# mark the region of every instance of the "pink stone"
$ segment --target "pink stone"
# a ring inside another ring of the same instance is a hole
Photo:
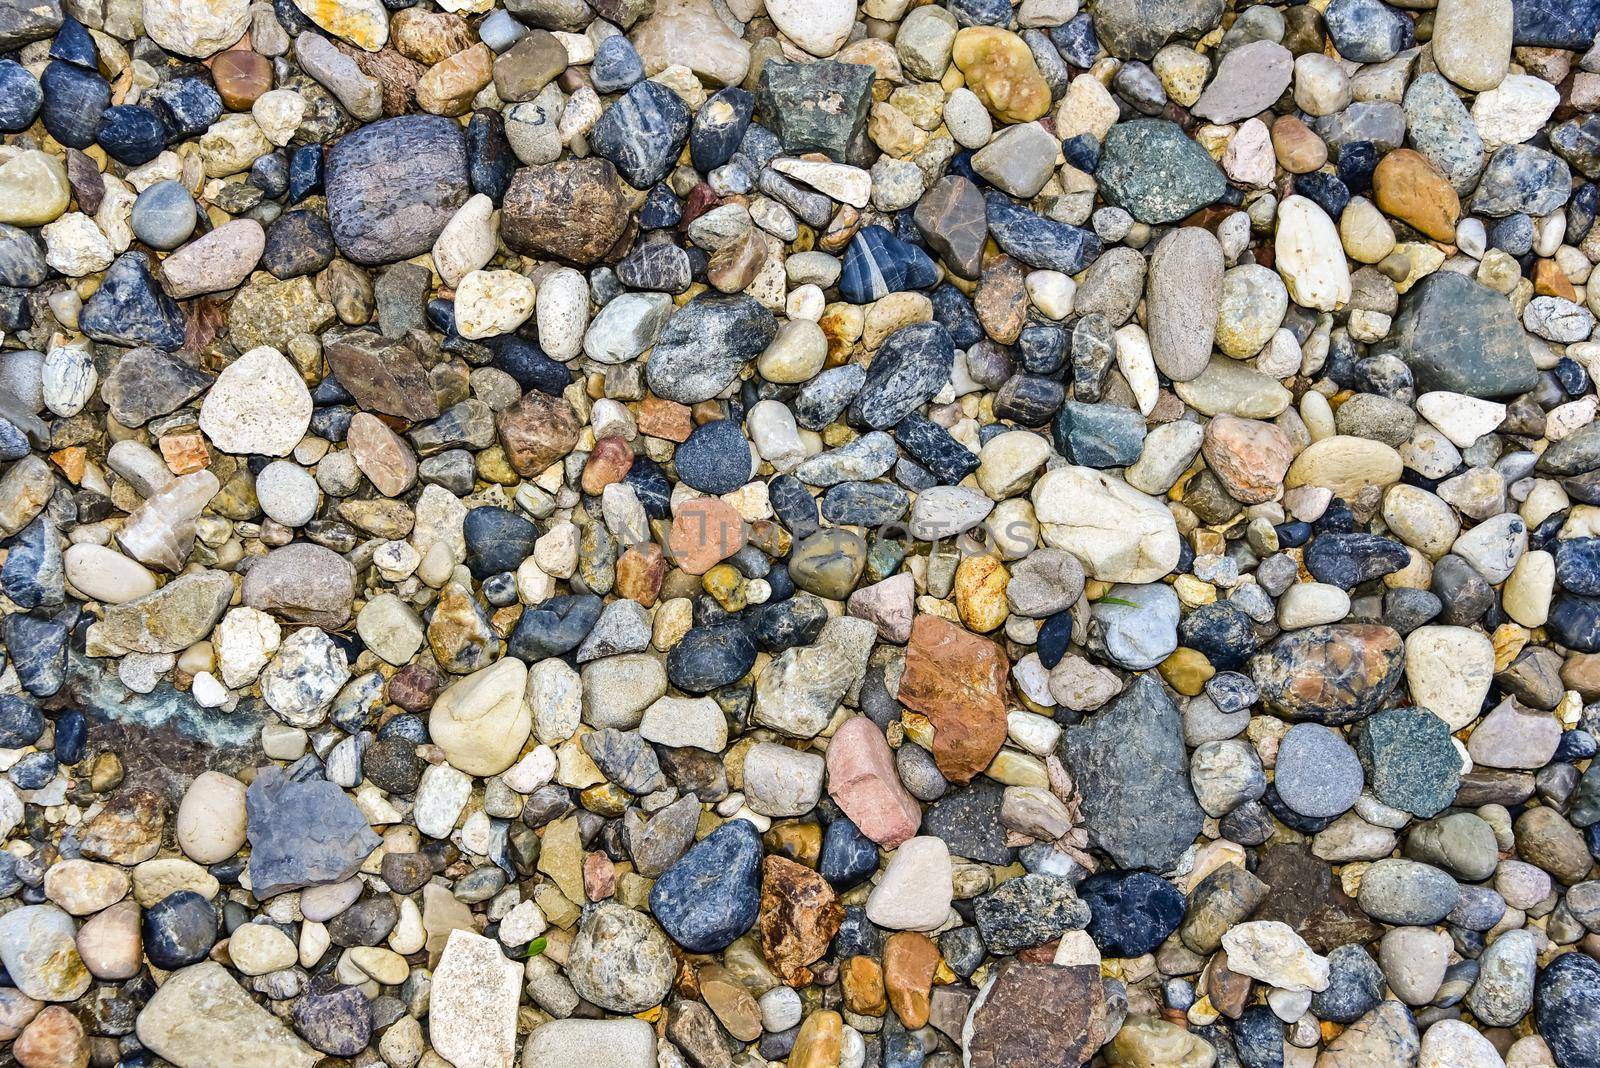
[[[915,580],[911,574],[903,572],[872,585],[858,589],[850,595],[847,605],[849,615],[870,621],[876,626],[879,634],[886,641],[903,644],[909,640],[915,613]]]
[[[856,716],[846,721],[833,735],[826,754],[829,795],[867,837],[885,848],[892,849],[916,834],[921,818],[920,806],[902,785],[896,770],[893,755],[880,729],[868,717]]]

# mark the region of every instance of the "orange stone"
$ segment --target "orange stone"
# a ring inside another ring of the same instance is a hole
[[[233,49],[218,54],[209,62],[218,93],[227,108],[234,111],[245,111],[250,109],[254,102],[273,87],[273,66],[269,58],[245,49]]]
[[[1292,174],[1312,173],[1327,164],[1328,154],[1327,144],[1303,121],[1294,115],[1283,115],[1272,124],[1271,137],[1277,162]]]
[[[923,933],[903,930],[892,935],[885,941],[883,955],[883,977],[889,1003],[906,1027],[913,1030],[925,1026],[929,1017],[932,981],[940,959],[936,945]]]
[[[158,443],[163,457],[171,471],[178,476],[188,474],[207,468],[210,459],[202,435],[199,431],[163,435]]]
[[[861,954],[846,959],[840,967],[840,981],[845,1006],[855,1015],[881,1017],[887,1010],[882,966],[872,958]]]
[[[787,1062],[787,1068],[837,1068],[841,1064],[843,1020],[839,1013],[831,1010],[824,1010],[813,1013],[801,1024]]]
[[[779,856],[768,854],[763,861],[763,877],[757,926],[762,953],[776,974],[789,986],[809,986],[813,977],[808,965],[822,958],[842,922],[843,910],[831,885],[815,871]]]
[[[1555,261],[1547,259],[1535,260],[1532,277],[1534,285],[1535,295],[1554,296],[1576,302],[1578,298],[1573,285]]]
[[[634,459],[633,449],[624,438],[612,435],[597,440],[584,465],[581,482],[583,492],[592,496],[599,496],[607,486],[620,482],[628,474]]]
[[[675,565],[690,575],[703,575],[721,561],[734,555],[745,545],[746,535],[742,518],[732,506],[716,498],[699,498],[685,502],[674,517],[668,540],[668,552]]]
[[[70,446],[50,454],[50,459],[73,485],[80,485],[85,474],[87,450],[84,446]]]
[[[636,415],[636,421],[639,431],[647,435],[681,443],[687,440],[694,427],[690,409],[686,405],[650,395],[640,403]]]
[[[1459,197],[1442,172],[1422,154],[1411,149],[1396,149],[1384,157],[1375,170],[1372,178],[1376,203],[1381,211],[1408,224],[1434,240],[1451,243],[1455,237],[1455,228],[1461,213]]]
[[[933,754],[940,772],[952,782],[965,783],[989,766],[1006,738],[1009,661],[999,644],[970,633],[940,616],[921,614],[914,621],[898,695],[901,704],[928,717],[934,727]]]
[[[90,1058],[89,1043],[82,1026],[68,1009],[59,1005],[49,1005],[37,1014],[17,1038],[11,1050],[17,1063],[24,1068],[87,1068]]]
[[[656,603],[668,567],[665,555],[660,547],[650,541],[627,548],[618,559],[616,593],[624,598],[636,601],[645,608],[650,608]]]

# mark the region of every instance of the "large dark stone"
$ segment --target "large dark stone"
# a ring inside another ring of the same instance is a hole
[[[106,272],[101,285],[85,303],[79,317],[79,326],[94,340],[127,346],[146,345],[169,351],[183,347],[186,336],[185,318],[176,303],[163,292],[152,275],[147,255],[131,250],[118,257]]]
[[[263,769],[247,790],[247,833],[251,848],[249,868],[253,893],[259,901],[294,889],[339,882],[352,876],[380,841],[350,797],[336,785],[322,778],[294,779],[282,768],[274,766]]]
[[[1145,872],[1108,871],[1089,876],[1078,887],[1078,896],[1090,906],[1091,917],[1086,929],[1104,955],[1114,957],[1137,957],[1155,950],[1182,922],[1186,906],[1184,894],[1177,886],[1158,876]]]
[[[325,182],[329,218],[335,242],[346,257],[366,265],[392,263],[428,251],[453,214],[470,195],[466,142],[461,126],[449,118],[431,115],[407,115],[375,122],[337,140],[327,154]]]
[[[798,63],[769,60],[761,70],[759,106],[763,120],[782,141],[784,151],[793,155],[819,150],[837,162],[847,161],[852,146],[863,134],[871,101],[870,92],[875,73],[873,67],[826,60]]]
[[[1419,392],[1441,390],[1488,398],[1507,396],[1531,390],[1539,378],[1526,336],[1507,298],[1462,274],[1443,270],[1421,280],[1405,297],[1394,326],[1392,351],[1411,368]]]
[[[723,824],[690,849],[654,882],[650,894],[650,911],[672,939],[691,953],[719,952],[754,925],[759,911],[762,850],[760,834],[747,820],[735,819]]]
[[[1285,718],[1339,725],[1362,719],[1377,710],[1398,684],[1403,674],[1404,646],[1398,633],[1389,627],[1372,624],[1335,624],[1305,628],[1282,636],[1270,648],[1251,659],[1249,671],[1269,709]]]

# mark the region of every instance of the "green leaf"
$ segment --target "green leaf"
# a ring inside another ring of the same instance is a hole
[[[523,955],[525,959],[529,959],[539,956],[543,952],[547,945],[547,939],[541,936],[534,939],[528,944],[524,951]]]
[[[1091,603],[1098,604],[1109,604],[1135,608],[1141,607],[1138,603],[1122,598],[1106,595]]]

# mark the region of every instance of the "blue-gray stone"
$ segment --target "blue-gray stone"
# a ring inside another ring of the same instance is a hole
[[[996,243],[1008,254],[1032,267],[1076,274],[1099,257],[1102,247],[1099,238],[1091,231],[1044,217],[1014,202],[1002,194],[992,191],[985,196],[987,226]]]
[[[151,963],[160,968],[170,970],[196,963],[205,958],[216,942],[219,919],[218,910],[200,894],[192,890],[178,890],[161,899],[145,911],[142,920],[142,933],[144,953]]]
[[[1329,35],[1342,57],[1360,63],[1377,63],[1390,59],[1412,43],[1414,34],[1411,22],[1400,12],[1377,0],[1333,0],[1324,11],[1324,19]]]
[[[897,486],[885,483],[851,481],[835,484],[823,496],[822,511],[823,518],[834,525],[876,527],[897,521],[905,515],[910,505],[909,493]]]
[[[673,457],[679,479],[685,484],[704,493],[719,495],[734,492],[749,480],[752,465],[750,444],[737,423],[731,420],[715,420],[696,428],[685,442],[678,446]]]
[[[1095,50],[1073,47],[1078,36],[1087,33],[1091,42],[1095,35],[1109,53],[1120,58],[1150,60],[1165,43],[1175,37],[1199,38],[1219,23],[1223,10],[1222,0],[1100,0],[1093,6],[1093,31],[1085,24],[1071,40],[1052,32],[1052,39],[1074,65],[1087,68],[1093,61]]]
[[[1188,137],[1176,123],[1157,119],[1138,119],[1114,125],[1105,138],[1100,166],[1095,175],[1106,202],[1126,209],[1139,221],[1151,224],[1172,222],[1185,217],[1225,196],[1227,180],[1203,147]]]
[[[1451,805],[1460,781],[1461,762],[1450,736],[1449,724],[1430,711],[1417,706],[1378,711],[1360,722],[1352,740],[1369,788],[1383,803],[1429,819]]]
[[[949,380],[954,360],[954,346],[948,332],[940,324],[924,322],[901,327],[884,341],[870,367],[860,393],[850,407],[852,422],[879,430],[891,427],[930,401]]]
[[[1090,404],[1068,400],[1057,413],[1052,428],[1052,436],[1056,451],[1076,464],[1096,468],[1124,467],[1135,462],[1140,456],[1145,435],[1145,419],[1137,410],[1109,404]]]
[[[1090,922],[1090,907],[1075,894],[1071,880],[1065,877],[1028,873],[976,898],[973,904],[975,923],[990,952],[1003,955],[1043,944],[1071,931],[1083,929]]]
[[[822,60],[800,63],[767,60],[760,73],[761,113],[781,142],[781,148],[791,154],[819,151],[836,161],[845,162],[865,130],[875,72],[871,66]],[[770,154],[759,160],[764,165]]]
[[[1366,1014],[1382,1000],[1386,984],[1382,971],[1365,948],[1357,944],[1338,946],[1328,953],[1329,983],[1328,988],[1313,995],[1312,1010],[1318,1019],[1348,1024]]]
[[[350,797],[336,785],[322,778],[294,779],[281,767],[271,766],[261,770],[247,791],[247,834],[251,848],[249,868],[253,896],[261,900],[295,889],[338,882],[351,877],[381,841]]]
[[[183,140],[199,136],[223,114],[224,106],[220,96],[207,79],[196,76],[181,76],[162,83],[144,94],[143,102],[155,108],[174,140]],[[312,146],[320,157],[322,147],[318,146]]]
[[[331,264],[336,252],[333,235],[328,223],[320,214],[310,210],[298,209],[284,213],[268,225],[260,266],[281,280],[316,273]]]
[[[9,662],[24,690],[36,697],[50,697],[60,690],[67,677],[68,627],[63,621],[16,613],[6,616],[0,624],[0,637],[9,656]]]
[[[1513,0],[1513,43],[1518,46],[1542,47],[1582,51],[1589,49],[1600,31],[1600,0]]]
[[[834,887],[842,890],[864,883],[877,869],[879,854],[876,843],[866,837],[850,819],[841,815],[831,822],[824,833],[818,864],[818,872]]]
[[[689,108],[675,92],[658,82],[640,81],[606,109],[589,134],[589,143],[595,154],[612,162],[625,181],[642,190],[660,182],[672,168],[689,133],[691,118]]]
[[[43,91],[36,77],[26,68],[12,59],[2,59],[0,63],[0,132],[16,132],[26,129],[36,119],[43,102]]]
[[[1561,1068],[1594,1068],[1600,1064],[1600,962],[1580,951],[1562,954],[1551,962],[1540,975],[1535,988],[1534,1021],[1539,1034],[1545,1041]]]
[[[739,148],[751,121],[755,101],[753,95],[744,89],[734,86],[720,90],[709,98],[696,114],[690,134],[691,159],[696,170],[705,175],[728,162]]]
[[[373,1022],[372,1003],[358,987],[338,985],[330,978],[313,981],[312,989],[295,1001],[292,1016],[295,1030],[314,1048],[323,1053],[338,1057],[352,1057],[366,1049],[371,1037]]]
[[[649,387],[660,397],[688,405],[713,398],[734,382],[745,363],[760,353],[776,336],[778,325],[774,315],[748,294],[700,296],[675,312],[663,328],[645,368]]]
[[[1419,392],[1442,390],[1483,398],[1503,397],[1532,390],[1539,377],[1529,346],[1529,341],[1506,297],[1467,276],[1444,270],[1423,279],[1406,294],[1392,332],[1393,343],[1386,350],[1399,357],[1412,370]]]
[[[463,532],[467,546],[467,564],[474,577],[481,580],[495,574],[515,571],[532,552],[538,533],[537,527],[527,519],[507,509],[489,506],[470,509],[463,522]]]
[[[196,225],[198,209],[193,198],[180,182],[173,180],[164,180],[151,185],[137,196],[132,210],[131,227],[140,241],[158,250],[174,250],[192,235]]]
[[[1504,145],[1490,158],[1470,204],[1474,213],[1497,217],[1521,213],[1537,216],[1549,214],[1565,204],[1571,193],[1571,174],[1566,162],[1550,152],[1528,145]]]
[[[977,455],[958,441],[943,427],[919,415],[911,414],[896,424],[893,432],[896,442],[909,453],[942,484],[955,484],[978,468],[979,462]]]
[[[900,239],[882,226],[865,226],[855,234],[846,250],[838,283],[839,294],[846,301],[856,304],[872,303],[894,292],[929,288],[938,281],[938,269],[926,252]]]
[[[599,596],[586,593],[557,596],[525,609],[507,645],[508,654],[529,663],[564,654],[578,647],[592,630],[603,609],[603,602]]]
[[[11,600],[26,609],[49,608],[62,604],[65,595],[62,553],[55,525],[40,515],[11,540],[8,555],[0,571],[0,586]]]
[[[860,392],[867,376],[867,369],[856,363],[849,363],[841,366],[824,370],[804,386],[790,404],[798,424],[807,429],[819,431],[835,420],[838,416]]]
[[[102,113],[96,131],[96,140],[111,158],[130,167],[141,165],[155,158],[166,146],[168,132],[157,112],[149,107],[137,104],[108,106]]]
[[[745,627],[736,621],[693,627],[667,654],[667,670],[669,681],[683,691],[694,694],[706,693],[738,681],[754,667],[757,655],[757,646]]]
[[[590,80],[596,92],[603,94],[619,92],[630,88],[645,77],[643,62],[631,42],[623,35],[617,34],[605,39],[595,50],[595,56],[590,68]]]
[[[83,150],[94,143],[102,114],[110,106],[112,95],[110,84],[96,72],[57,59],[46,67],[40,80],[44,95],[41,117],[47,131],[63,145]]]
[[[1155,950],[1182,922],[1186,908],[1186,898],[1177,886],[1154,874],[1138,871],[1106,871],[1089,876],[1077,888],[1078,896],[1089,905],[1092,914],[1086,930],[1104,955],[1112,957],[1137,957]]]
[[[0,224],[0,286],[22,288],[31,288],[45,281],[49,272],[42,248],[36,238],[27,231],[10,225]]]
[[[174,352],[183,347],[186,336],[186,321],[177,304],[163,292],[151,272],[145,253],[130,251],[118,257],[105,274],[101,285],[85,303],[80,313],[79,326],[94,340],[127,346],[148,345]]]
[[[406,115],[374,122],[340,138],[327,152],[325,182],[329,220],[338,249],[354,261],[368,266],[404,260],[428,250],[470,192],[466,142],[460,123],[447,117],[431,115]]]
[[[650,891],[650,911],[670,938],[690,953],[720,952],[754,925],[759,911],[762,852],[760,833],[747,820],[733,819],[717,828],[685,853],[657,879]]]

